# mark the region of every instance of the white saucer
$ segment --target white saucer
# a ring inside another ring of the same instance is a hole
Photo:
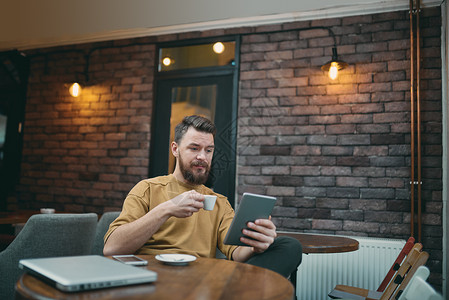
[[[186,265],[190,263],[191,262],[196,260],[196,257],[191,255],[181,254],[161,254],[155,256],[156,259],[166,264],[171,265]]]

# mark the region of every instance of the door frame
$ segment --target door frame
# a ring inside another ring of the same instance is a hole
[[[158,53],[160,48],[198,44],[212,43],[218,41],[235,41],[235,56],[234,65],[190,69],[160,72],[155,68],[154,98],[152,114],[151,135],[149,173],[149,177],[167,175],[170,135],[171,101],[164,101],[164,99],[171,99],[170,94],[166,94],[172,87],[192,85],[218,84],[216,110],[229,109],[229,117],[227,121],[222,120],[215,124],[217,128],[217,133],[215,139],[216,146],[212,166],[212,172],[217,172],[217,163],[219,152],[223,149],[228,156],[230,165],[224,173],[218,176],[215,185],[216,192],[224,194],[228,199],[233,208],[236,196],[237,139],[238,81],[240,36],[229,36],[217,38],[173,42],[157,45],[156,61],[159,61]],[[229,96],[220,96],[220,85],[228,90],[231,103],[227,103],[219,100]],[[162,145],[166,145],[165,150],[161,153]],[[219,107],[223,104],[227,107]]]

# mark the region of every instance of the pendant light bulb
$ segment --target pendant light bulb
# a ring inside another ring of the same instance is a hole
[[[69,89],[69,92],[72,97],[78,97],[81,93],[82,89],[80,85],[76,82],[72,84]]]
[[[162,63],[163,65],[168,67],[169,66],[174,63],[174,60],[167,56],[162,59]]]
[[[332,63],[329,69],[329,74],[328,72],[329,77],[331,80],[335,80],[338,76],[338,68],[336,64]]]
[[[223,52],[225,48],[224,44],[221,42],[216,42],[213,46],[213,51],[218,54],[224,53]]]

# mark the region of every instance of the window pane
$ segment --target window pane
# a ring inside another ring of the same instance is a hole
[[[234,65],[235,53],[235,42],[219,42],[215,43],[178,47],[166,48],[161,48],[159,54],[159,71],[167,71],[185,69],[205,67],[218,66]]]
[[[202,86],[198,86],[176,87],[171,89],[171,100],[172,104],[171,108],[170,131],[170,144],[174,139],[174,130],[177,124],[179,124],[185,116],[192,115],[200,115],[205,117],[214,122],[216,99],[216,95],[217,85],[204,85]],[[175,165],[175,160],[171,152],[171,146],[169,152],[169,173],[173,172]]]

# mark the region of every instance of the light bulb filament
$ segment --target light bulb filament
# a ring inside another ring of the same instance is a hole
[[[78,97],[81,93],[82,88],[81,87],[78,83],[76,83],[76,82],[72,84],[69,89],[69,93],[74,97]]]
[[[335,80],[337,78],[338,74],[338,68],[336,64],[334,63],[332,63],[329,69],[329,74],[328,72],[329,77],[331,80]]]

